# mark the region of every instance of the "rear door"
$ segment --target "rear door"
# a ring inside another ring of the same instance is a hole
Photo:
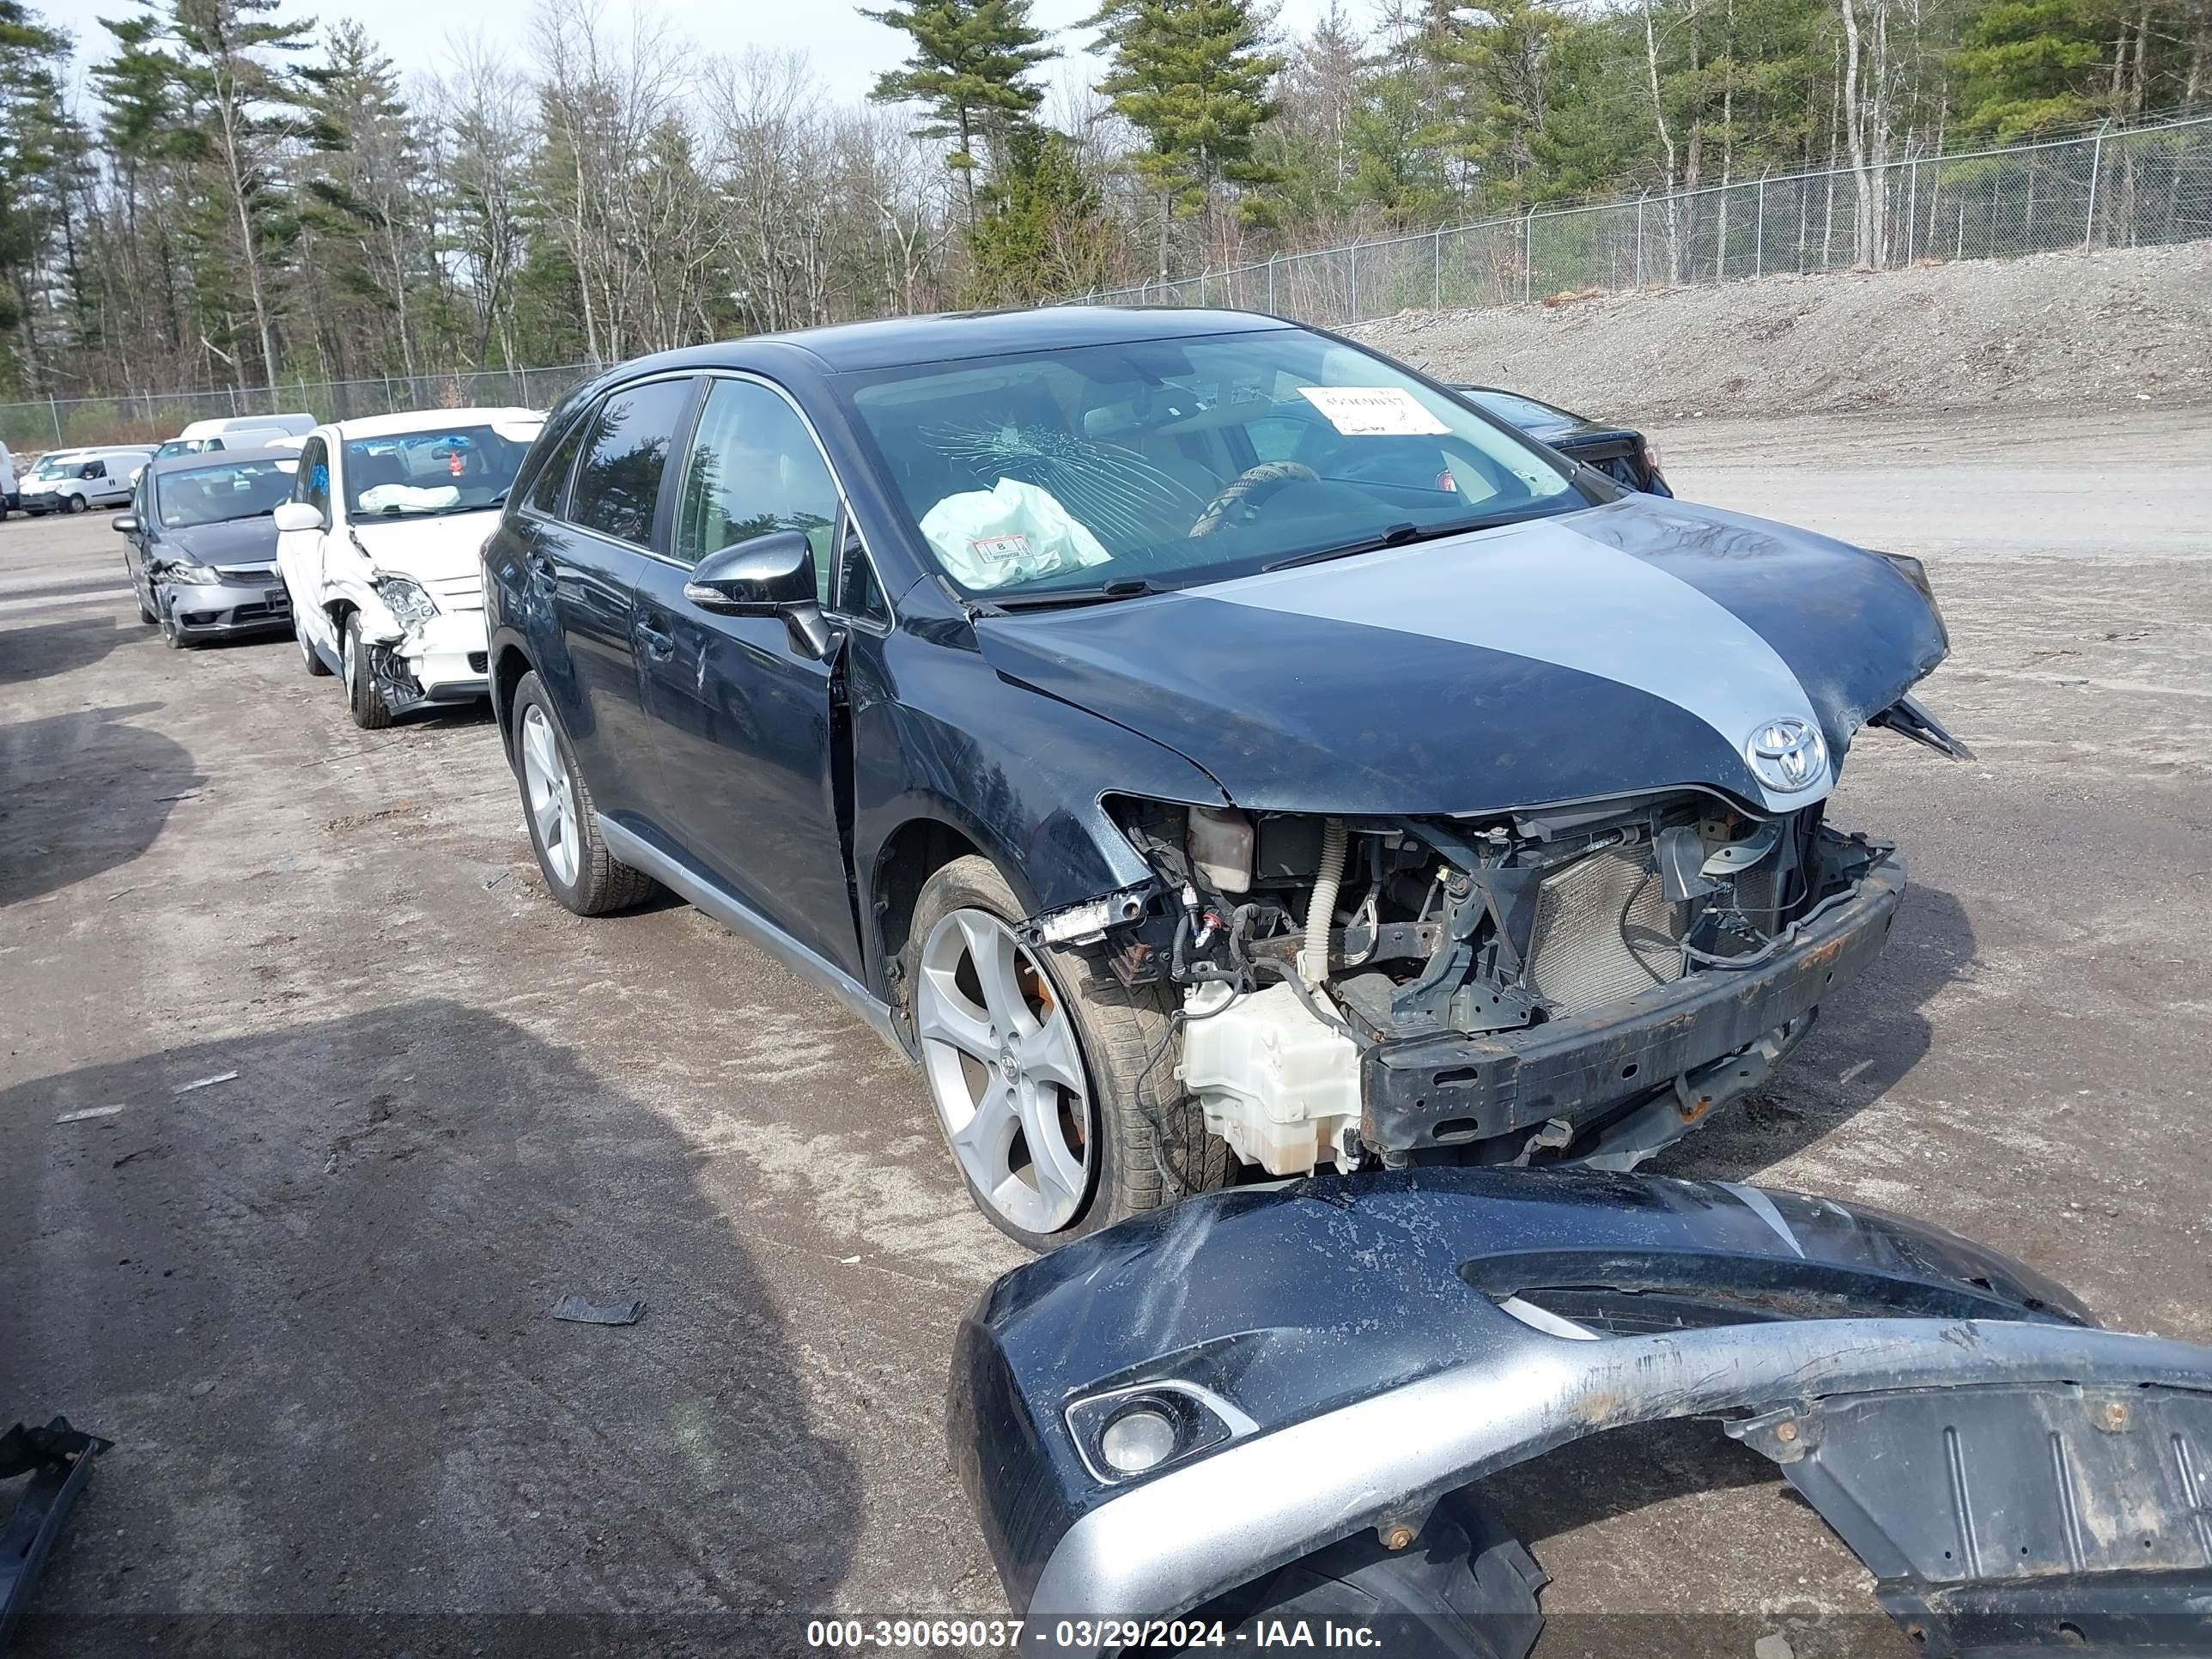
[[[635,591],[655,531],[671,456],[688,422],[696,381],[688,375],[639,381],[612,391],[580,419],[534,483],[517,526],[523,538],[523,578],[544,600],[550,635],[537,643],[537,663],[599,810],[629,830],[669,848],[677,841],[641,701],[633,635]]]
[[[699,608],[683,596],[689,573],[701,558],[754,536],[795,528],[811,538],[824,609],[833,609],[834,548],[845,524],[840,491],[809,426],[781,391],[753,379],[717,376],[709,380],[672,511],[672,536],[641,568],[635,625],[641,693],[686,860],[809,950],[859,978],[862,973],[838,814],[832,718],[842,641],[821,659],[796,649],[781,618],[727,617]]]

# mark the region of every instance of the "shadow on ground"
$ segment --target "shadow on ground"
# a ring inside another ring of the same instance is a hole
[[[169,738],[131,721],[162,706],[149,703],[48,716],[0,726],[0,906],[24,902],[131,862],[152,845],[180,797],[204,783],[190,753]]]
[[[0,1259],[0,1299],[13,1332],[0,1346],[0,1416],[70,1418],[113,1439],[34,1596],[17,1651],[42,1659],[93,1653],[793,1651],[845,1575],[859,1519],[859,1480],[844,1451],[811,1431],[805,1364],[732,1226],[695,1184],[695,1149],[651,1111],[514,1024],[453,1003],[428,1000],[268,1035],[185,1047],[25,1084],[0,1095],[0,1213],[27,1223]],[[621,1328],[553,1321],[548,1310],[571,1291],[602,1304],[642,1297],[643,1321]],[[106,1104],[121,1112],[62,1125],[57,1116]],[[179,1085],[234,1071],[236,1079],[177,1094]]]
[[[114,618],[103,617],[0,629],[0,687],[12,686],[92,666],[118,647],[141,636],[137,630],[121,626]]]
[[[1713,1115],[1715,1120],[1644,1166],[1644,1172],[1698,1179],[1756,1179],[1759,1172],[1825,1138],[1898,1085],[1929,1050],[1933,1025],[1922,1009],[1971,965],[1978,948],[1972,921],[1954,895],[1916,884],[1906,890],[1886,948],[1862,978],[1823,1005],[1814,1030],[1784,1063],[1768,1088]]]

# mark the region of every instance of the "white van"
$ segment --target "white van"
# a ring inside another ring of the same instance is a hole
[[[138,474],[154,456],[149,446],[117,446],[59,450],[46,453],[21,481],[19,506],[34,517],[49,513],[81,513],[91,507],[128,501]]]
[[[198,421],[188,424],[177,436],[162,443],[155,453],[158,459],[175,455],[232,449],[268,447],[274,440],[287,437],[303,438],[315,428],[316,420],[311,413],[299,412],[258,416],[242,416]]]

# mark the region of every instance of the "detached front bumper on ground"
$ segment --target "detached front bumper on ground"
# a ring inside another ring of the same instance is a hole
[[[1875,1595],[1925,1653],[2009,1655],[2044,1647],[2212,1650],[2212,1516],[2203,1479],[2212,1435],[2212,1350],[2102,1331],[2069,1294],[2027,1268],[1932,1225],[1789,1192],[1619,1176],[1442,1170],[1305,1181],[1196,1199],[1081,1241],[1000,1279],[959,1332],[951,1378],[950,1447],[1010,1596],[1039,1647],[1088,1653],[1133,1640],[1124,1620],[1188,1615],[1228,1626],[1325,1589],[1334,1610],[1427,1613],[1425,1652],[1518,1657],[1534,1639],[1535,1568],[1464,1489],[1480,1478],[1607,1429],[1671,1418],[1702,1417],[1771,1460],[1875,1577]],[[1442,1551],[1457,1550],[1458,1589],[1432,1595]],[[1522,1567],[1493,1571],[1501,1547]]]

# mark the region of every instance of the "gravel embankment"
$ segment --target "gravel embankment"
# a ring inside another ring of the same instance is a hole
[[[1352,331],[1380,349],[1441,376],[1508,386],[1581,410],[1656,420],[1704,415],[1972,409],[2059,403],[2105,409],[2153,402],[2212,402],[2212,240],[2172,246],[2049,254],[1875,272],[1772,276],[1699,287],[1620,292],[1546,305],[1430,313],[1409,311]]]

